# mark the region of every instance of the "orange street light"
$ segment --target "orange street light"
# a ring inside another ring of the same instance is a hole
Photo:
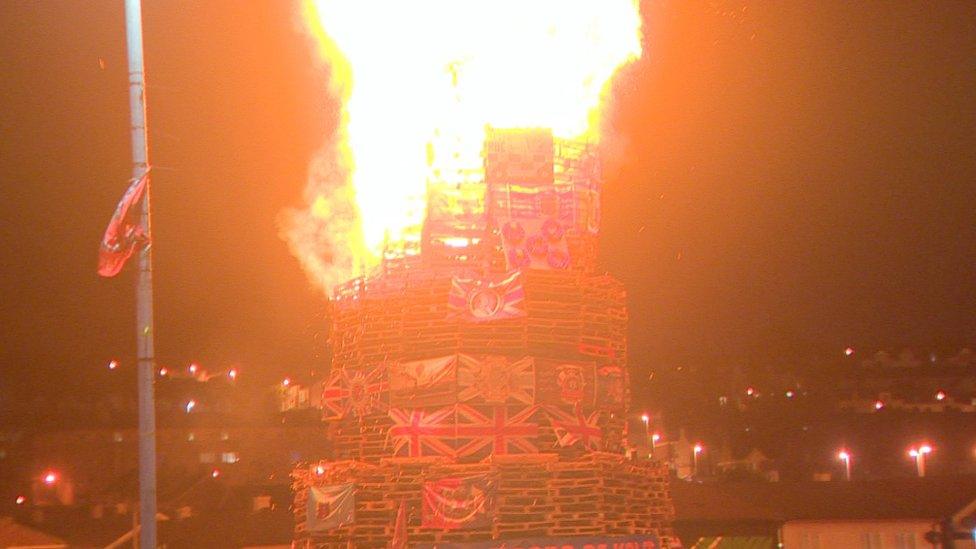
[[[843,449],[838,452],[838,459],[844,461],[845,465],[845,477],[847,481],[851,481],[851,454],[847,450]]]

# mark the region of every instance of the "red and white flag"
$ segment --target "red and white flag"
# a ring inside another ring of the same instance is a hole
[[[503,355],[490,355],[480,359],[463,353],[459,357],[458,378],[458,401],[463,402],[473,401],[477,403],[494,404],[517,403],[532,405],[535,399],[535,377],[534,358],[525,357],[513,362]]]
[[[449,478],[424,482],[422,493],[422,527],[449,530],[485,527],[489,526],[493,497],[493,484],[485,474],[471,477]]]
[[[538,449],[532,442],[539,434],[538,425],[530,421],[538,408],[534,405],[515,411],[503,406],[495,406],[483,411],[471,406],[461,404],[457,405],[457,436],[459,443],[457,457],[466,457],[484,450],[493,455],[503,455],[515,453],[537,453]]]
[[[602,439],[602,430],[599,425],[600,411],[595,411],[585,417],[580,406],[576,406],[573,413],[567,412],[555,406],[547,406],[545,409],[557,438],[557,444],[563,448],[581,442],[586,449],[598,450]]]
[[[455,410],[452,406],[429,412],[422,410],[409,410],[393,408],[389,412],[389,416],[393,423],[388,432],[388,437],[393,443],[393,450],[396,455],[415,457],[438,455],[453,457],[457,454],[454,446],[456,433]]]
[[[522,317],[526,315],[522,305],[525,295],[520,271],[514,271],[499,280],[454,277],[448,299],[449,307],[462,319],[469,322],[483,322]]]
[[[431,406],[451,404],[456,401],[457,354],[444,357],[417,361],[397,363],[390,365],[390,401],[393,406]]]
[[[138,214],[133,207],[139,203],[146,191],[149,180],[148,169],[139,179],[132,181],[117,206],[101,240],[98,263],[98,275],[105,277],[113,277],[118,274],[135,251],[149,244],[149,235],[143,232],[138,220]]]
[[[499,218],[498,222],[501,228],[503,248],[505,252],[508,269],[525,269],[564,270],[569,268],[571,264],[568,246],[565,236],[566,228],[556,219],[511,219]]]
[[[393,533],[390,544],[390,549],[406,549],[408,542],[408,533],[407,529],[408,523],[407,508],[405,499],[401,499],[398,506]]]
[[[322,399],[323,419],[336,419],[351,414],[357,417],[362,417],[375,411],[385,411],[387,406],[381,399],[382,394],[389,390],[389,384],[383,375],[385,370],[382,366],[369,369],[361,370],[345,369],[337,370],[332,373],[323,388]]]

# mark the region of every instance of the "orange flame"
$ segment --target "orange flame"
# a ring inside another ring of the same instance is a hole
[[[343,112],[338,131],[312,165],[306,193],[307,209],[287,212],[283,233],[312,279],[326,289],[351,276],[364,273],[386,254],[414,254],[418,248],[428,181],[469,181],[480,176],[485,127],[548,127],[559,137],[595,141],[601,97],[616,69],[640,55],[640,13],[634,0],[425,0],[394,2],[371,2],[360,0],[306,0],[302,16],[331,72],[332,92],[341,99]]]

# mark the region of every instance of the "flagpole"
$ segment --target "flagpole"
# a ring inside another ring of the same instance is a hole
[[[145,549],[155,549],[157,545],[156,526],[156,466],[154,393],[155,365],[153,338],[153,303],[151,225],[150,213],[151,181],[147,181],[139,218],[139,226],[150,244],[138,250],[137,310],[136,315],[137,337],[137,373],[139,424],[139,511],[142,523],[139,534],[139,546]],[[143,53],[141,0],[125,0],[125,7],[131,129],[132,177],[136,179],[143,177],[149,169]]]

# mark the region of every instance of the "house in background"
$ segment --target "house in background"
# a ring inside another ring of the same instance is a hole
[[[786,549],[919,549],[935,547],[962,549],[976,549],[973,536],[976,525],[976,477],[906,478],[864,482],[754,482],[708,483],[673,482],[672,491],[676,512],[675,529],[687,548],[732,549],[773,549],[780,546]]]

